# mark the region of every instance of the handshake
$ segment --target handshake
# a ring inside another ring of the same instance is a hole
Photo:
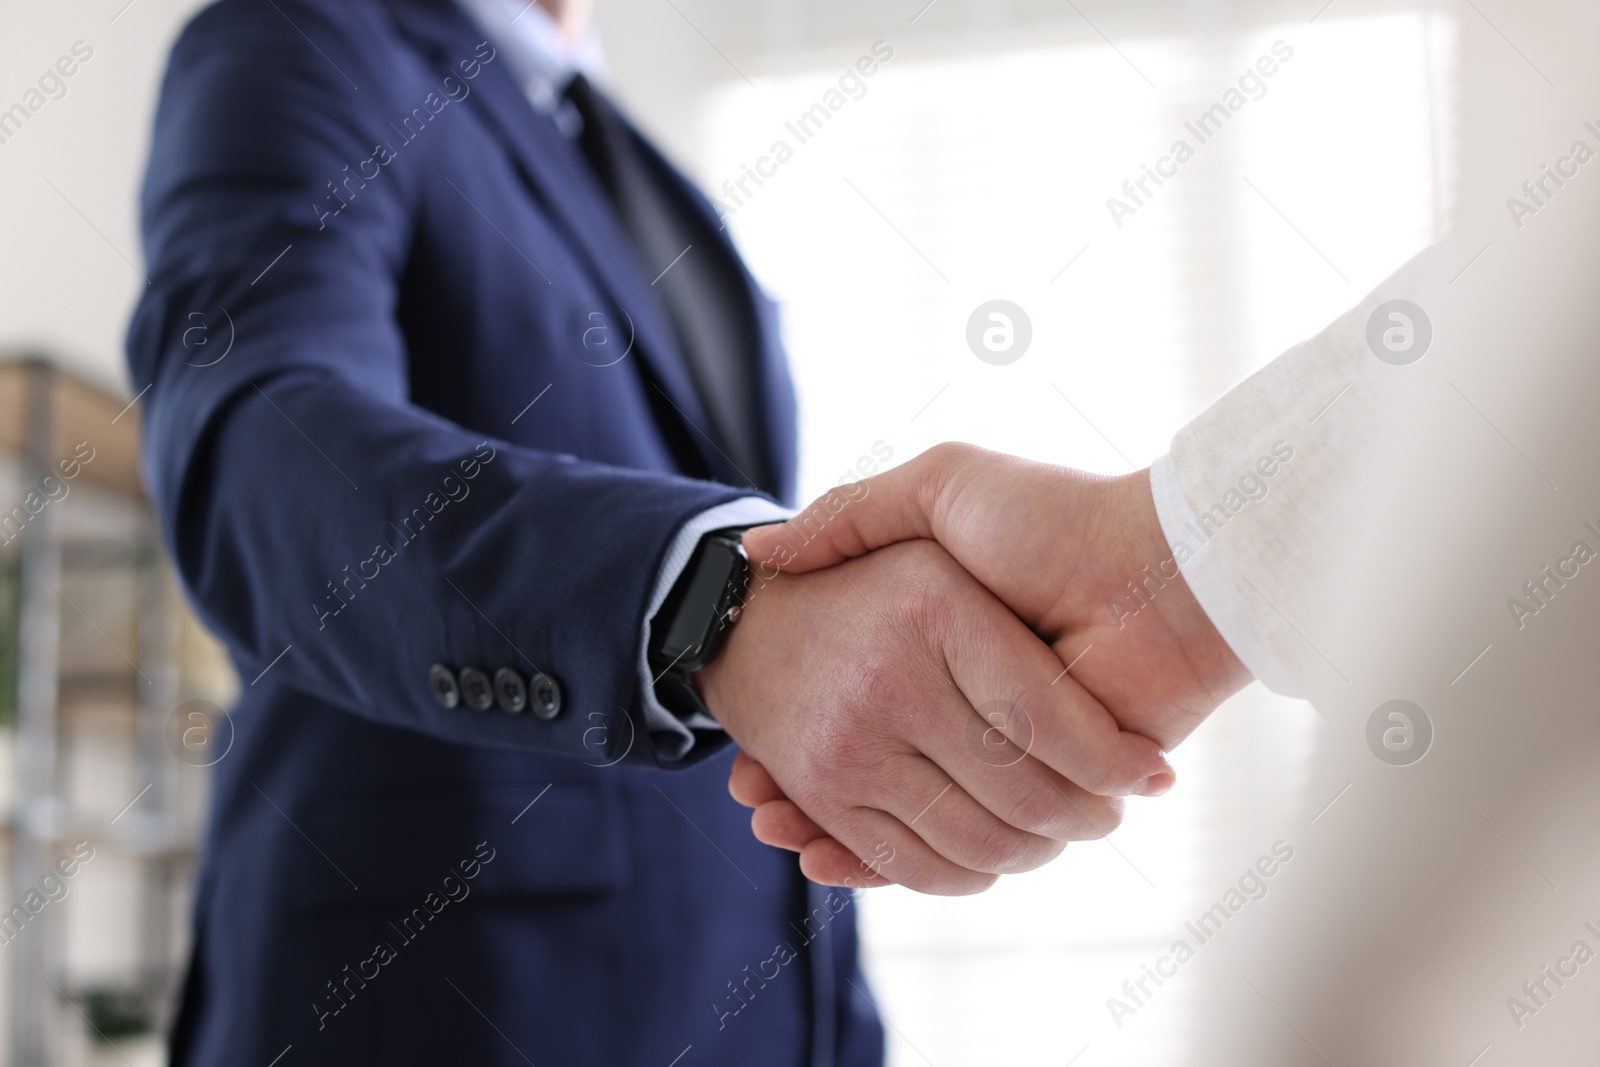
[[[751,591],[722,654],[693,678],[709,709],[741,748],[728,784],[735,799],[753,809],[752,830],[760,841],[799,852],[802,871],[816,882],[861,887],[894,884],[946,896],[983,891],[1002,874],[1031,870],[1056,857],[1069,841],[1104,837],[1120,823],[1125,795],[1162,795],[1176,780],[1164,754],[1251,677],[1210,622],[1180,575],[1164,570],[1172,555],[1157,519],[1146,472],[1106,478],[949,443],[871,479],[841,507],[817,506],[788,523],[749,530],[743,542],[756,570]]]

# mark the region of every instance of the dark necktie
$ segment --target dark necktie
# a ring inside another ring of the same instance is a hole
[[[584,120],[578,142],[631,239],[644,277],[670,324],[692,380],[727,457],[754,486],[767,483],[760,432],[753,355],[757,334],[747,290],[736,264],[640,148],[609,101],[599,94],[583,75],[576,76],[565,93]]]

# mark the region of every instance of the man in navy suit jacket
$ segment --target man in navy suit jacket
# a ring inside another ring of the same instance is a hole
[[[796,413],[771,306],[740,263],[713,211],[582,76],[587,37],[571,23],[552,49],[525,35],[563,30],[543,10],[486,0],[224,0],[197,15],[173,48],[141,203],[151,284],[129,329],[129,366],[145,405],[145,473],[187,590],[247,680],[220,763],[196,903],[194,952],[173,1039],[175,1064],[525,1063],[879,1064],[883,1036],[857,965],[853,896],[808,884],[791,855],[758,843],[724,788],[735,736],[865,867],[862,884],[893,880],[942,893],[972,891],[1116,824],[1117,808],[1057,775],[1093,774],[1103,793],[1127,792],[1162,770],[1151,744],[1090,734],[1084,697],[1043,687],[1061,664],[932,543],[887,550],[821,575],[759,583],[694,714],[666,710],[644,650],[652,620],[706,532],[777,519],[794,486]],[[1031,759],[1001,775],[971,753],[973,706],[1019,684],[1068,702],[1051,767]],[[958,618],[982,635],[964,657],[943,647]]]

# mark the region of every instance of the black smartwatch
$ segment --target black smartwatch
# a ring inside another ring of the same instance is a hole
[[[648,661],[654,675],[656,696],[666,710],[681,718],[708,711],[691,682],[692,674],[708,665],[720,653],[743,606],[749,577],[749,563],[741,544],[742,527],[708,532],[699,544],[650,625]]]

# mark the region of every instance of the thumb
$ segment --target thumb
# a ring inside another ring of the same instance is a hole
[[[796,574],[827,567],[896,542],[934,536],[928,506],[936,496],[936,465],[924,462],[926,454],[892,470],[861,481],[843,484],[818,498],[785,523],[752,528],[743,535],[743,544],[752,564],[770,578],[780,571]]]

